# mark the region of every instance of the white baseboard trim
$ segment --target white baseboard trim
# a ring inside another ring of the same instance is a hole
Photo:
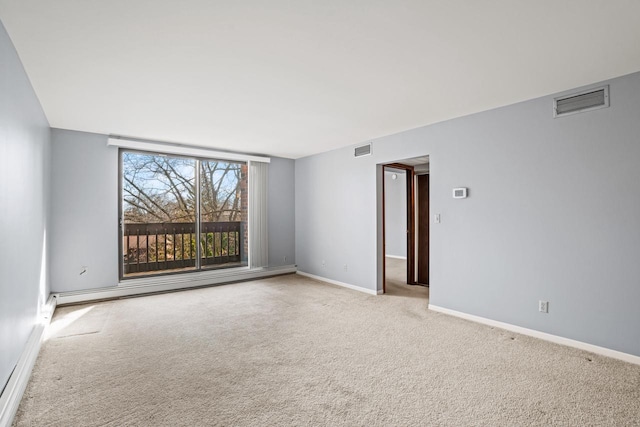
[[[39,318],[32,331],[21,355],[0,398],[0,427],[9,427],[12,423],[28,383],[41,346],[45,330],[49,325],[57,304],[56,296],[50,295],[40,314]]]
[[[637,356],[579,341],[526,328],[465,313],[429,304],[428,309],[434,311],[457,317],[479,323],[503,329],[524,335],[583,350],[600,355],[613,358],[637,365],[640,365],[640,356]]]
[[[372,295],[378,295],[383,293],[380,291],[376,291],[364,288],[343,282],[338,281],[315,275],[305,272],[297,270],[297,274],[316,280],[332,284],[365,293]]]
[[[62,292],[55,294],[58,300],[58,305],[72,304],[152,293],[162,292],[200,287],[268,277],[283,274],[294,273],[298,270],[295,265],[278,267],[270,267],[259,269],[250,269],[236,270],[231,274],[220,274],[212,275],[207,272],[149,278],[132,279],[121,282],[118,286],[92,289],[81,291]]]
[[[408,258],[405,256],[399,256],[386,254],[385,257],[389,258],[405,260]]]

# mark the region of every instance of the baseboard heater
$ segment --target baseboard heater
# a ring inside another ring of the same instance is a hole
[[[179,290],[218,285],[285,274],[294,273],[298,270],[294,264],[289,266],[271,267],[238,271],[228,274],[218,274],[212,275],[207,272],[160,277],[133,279],[121,282],[118,286],[101,288],[79,291],[63,292],[55,294],[58,300],[58,305],[74,304],[92,301],[112,299],[123,297]]]

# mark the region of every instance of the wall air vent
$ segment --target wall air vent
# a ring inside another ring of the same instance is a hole
[[[356,147],[354,151],[354,156],[356,157],[360,157],[370,155],[372,151],[371,148],[371,143],[365,145]]]
[[[609,86],[605,86],[600,88],[594,89],[572,94],[567,96],[559,97],[554,99],[554,117],[560,117],[586,111],[609,107]]]

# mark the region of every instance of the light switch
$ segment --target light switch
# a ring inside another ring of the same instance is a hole
[[[440,214],[435,214],[434,217],[434,222],[437,224],[441,223],[441,218]]]

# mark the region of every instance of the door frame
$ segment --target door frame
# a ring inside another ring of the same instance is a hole
[[[386,204],[385,189],[386,178],[384,173],[389,169],[396,169],[405,170],[406,174],[406,220],[407,236],[406,240],[407,248],[407,284],[413,285],[417,284],[416,280],[415,263],[415,176],[414,167],[400,163],[382,164],[382,264],[382,292],[386,294],[386,219],[385,208]]]

